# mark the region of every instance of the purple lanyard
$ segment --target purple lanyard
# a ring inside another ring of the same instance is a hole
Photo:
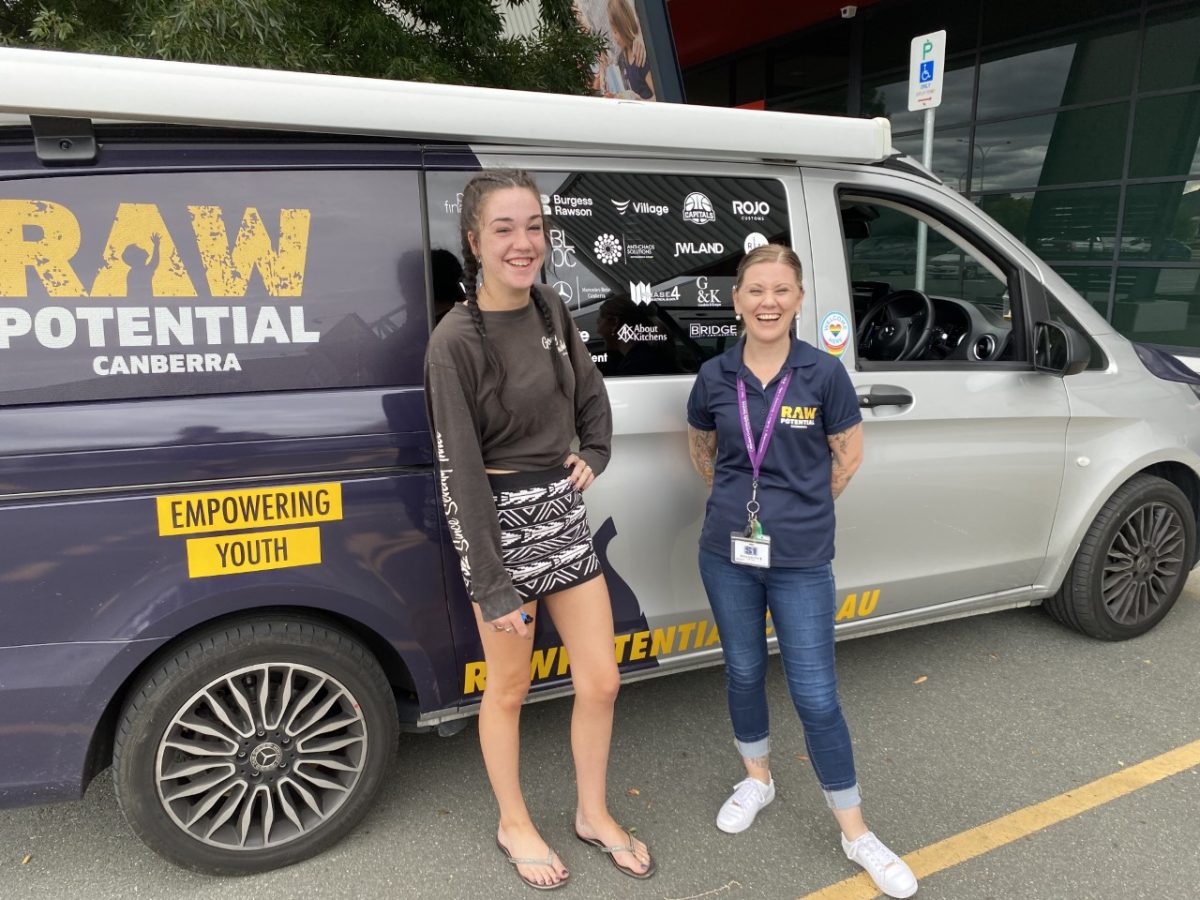
[[[757,450],[750,422],[745,383],[739,376],[737,380],[738,403],[743,435],[753,471],[753,487],[756,495],[758,478],[762,463],[765,457],[782,404],[792,376],[790,368],[783,376],[778,385],[772,400]]]

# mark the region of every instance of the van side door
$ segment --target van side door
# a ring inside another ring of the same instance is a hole
[[[838,504],[837,571],[840,589],[857,596],[842,603],[837,620],[848,627],[885,617],[920,618],[936,607],[941,614],[1025,601],[1044,559],[1062,481],[1069,406],[1063,379],[1033,370],[1031,322],[1044,317],[1044,293],[1024,265],[1023,251],[1006,235],[936,188],[892,173],[805,171],[806,201],[813,220],[827,225],[812,232],[819,344],[842,353],[858,393],[865,424],[865,462]],[[851,335],[836,349],[834,329],[848,324]],[[917,266],[921,231],[926,242],[925,268]]]

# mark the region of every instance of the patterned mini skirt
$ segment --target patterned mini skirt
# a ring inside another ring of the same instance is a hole
[[[582,494],[563,476],[564,468],[552,470],[489,475],[501,531],[502,561],[519,595],[528,601],[579,585],[601,574],[600,564],[594,549]]]

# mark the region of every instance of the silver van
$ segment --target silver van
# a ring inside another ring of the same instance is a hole
[[[560,294],[606,380],[616,423],[611,466],[589,494],[589,512],[613,601],[617,658],[628,681],[720,662],[721,646],[696,569],[705,490],[687,460],[684,405],[698,366],[739,339],[730,298],[738,259],[764,241],[788,242],[803,260],[806,293],[797,336],[847,366],[865,416],[866,461],[837,506],[838,633],[843,638],[1018,606],[1044,605],[1056,620],[1102,640],[1135,637],[1166,617],[1195,561],[1200,489],[1200,379],[1165,353],[1129,343],[1027,248],[921,166],[892,149],[888,121],[703,108],[0,49],[0,759],[0,807],[80,796],[95,773],[112,764],[120,804],[137,835],[173,862],[210,872],[256,872],[316,854],[354,827],[386,774],[398,731],[453,731],[477,710],[487,671],[439,503],[419,369],[431,326],[461,297],[458,218],[462,186],[481,167],[522,167],[536,175],[549,240],[542,279]],[[568,692],[569,661],[548,621],[539,618],[533,661],[536,700]]]

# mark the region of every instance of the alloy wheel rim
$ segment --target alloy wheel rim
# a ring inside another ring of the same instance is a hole
[[[1156,502],[1146,504],[1133,511],[1120,526],[1107,552],[1101,582],[1102,598],[1111,620],[1119,624],[1134,625],[1143,622],[1156,613],[1171,596],[1184,570],[1185,528],[1178,512],[1168,504]]]
[[[258,664],[224,674],[195,693],[176,713],[158,745],[155,776],[160,802],[176,826],[199,842],[231,851],[265,850],[289,843],[317,829],[333,815],[351,795],[362,774],[368,743],[366,723],[355,697],[336,678],[311,667],[281,662]]]

